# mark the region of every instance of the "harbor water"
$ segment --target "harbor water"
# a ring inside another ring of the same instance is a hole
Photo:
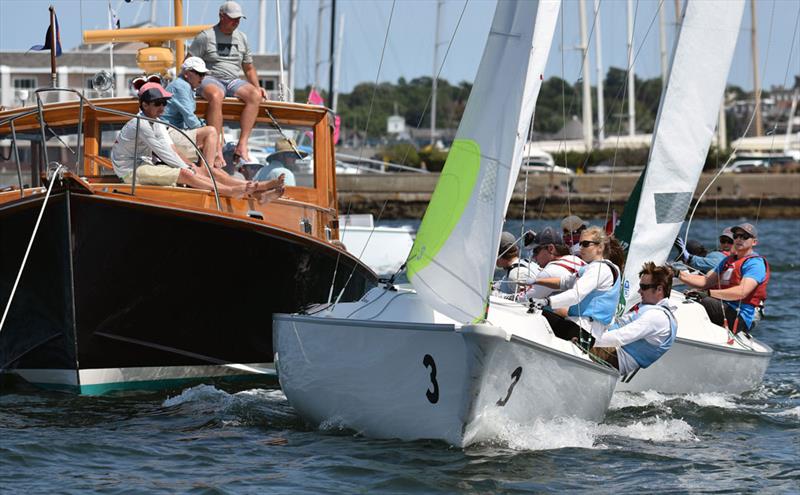
[[[742,395],[712,394],[680,395],[616,393],[604,422],[594,423],[567,418],[551,422],[501,425],[503,433],[494,441],[460,450],[434,441],[405,442],[365,438],[331,423],[319,431],[304,424],[276,386],[207,384],[166,391],[96,397],[81,397],[17,387],[0,389],[0,493],[458,493],[498,493],[566,491],[592,493],[741,492],[800,493],[800,263],[797,252],[800,241],[800,220],[763,220],[758,223],[761,243],[756,249],[768,258],[772,272],[766,316],[755,333],[775,351],[761,388]],[[720,231],[738,220],[696,220],[689,237],[713,246]],[[508,223],[507,229],[518,234],[522,225],[517,221]],[[538,229],[548,222],[536,221],[527,225]]]

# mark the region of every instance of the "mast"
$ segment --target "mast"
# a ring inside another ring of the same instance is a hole
[[[288,66],[288,81],[287,96],[289,101],[294,101],[294,94],[296,75],[296,57],[297,35],[297,15],[298,5],[297,0],[290,0],[289,13],[289,43]]]
[[[51,87],[55,88],[57,85],[56,59],[57,41],[57,37],[55,21],[55,9],[52,5],[49,7],[50,15],[50,51],[51,73]]]
[[[441,15],[441,11],[443,4],[443,0],[437,0],[436,13],[436,19],[434,43],[433,63],[432,82],[431,118],[430,135],[430,143],[433,148],[436,142],[437,95],[438,79],[438,53]]]
[[[321,87],[320,71],[322,63],[322,41],[323,17],[325,6],[325,0],[319,0],[318,16],[317,23],[317,42],[316,46],[314,87],[319,91]]]
[[[594,0],[595,26],[596,69],[597,71],[597,104],[598,126],[598,145],[601,149],[605,140],[604,119],[605,115],[604,102],[604,75],[602,61],[601,34],[600,30],[601,26],[599,9],[600,7],[600,0]]]
[[[176,76],[180,73],[182,64],[183,64],[185,52],[184,47],[184,40],[180,38],[175,40],[175,50]],[[174,17],[175,15],[174,25],[177,27],[183,26],[183,0],[174,0]]]
[[[266,0],[259,0],[258,32],[258,54],[266,54],[266,15],[267,9],[266,4]]]
[[[665,17],[666,17],[664,4],[663,2],[659,4],[659,29],[660,51],[661,78],[662,86],[662,94],[665,90],[668,71],[667,54],[666,25]]]
[[[759,67],[758,58],[757,33],[756,6],[755,0],[751,0],[751,43],[754,89],[753,87],[755,111],[755,132],[756,136],[763,136],[763,128],[761,108],[761,91],[760,80],[758,71]]]
[[[629,135],[634,136],[636,131],[635,116],[635,89],[634,85],[635,81],[634,70],[633,37],[633,9],[632,0],[627,0],[627,26],[628,66],[628,127]]]
[[[157,9],[156,0],[150,0],[150,23],[154,25],[156,24],[157,14]]]
[[[329,57],[330,64],[329,65],[329,78],[328,107],[333,108],[334,62],[335,36],[336,3],[336,0],[331,0],[330,34]]]
[[[339,18],[339,28],[335,52],[333,96],[333,101],[331,109],[336,113],[338,106],[339,86],[339,82],[341,62],[341,57],[343,46],[343,37],[345,21],[345,17],[342,13]]]
[[[591,94],[589,64],[587,32],[585,6],[585,0],[578,0],[578,7],[580,22],[580,47],[582,58],[582,117],[584,145],[587,152],[591,151],[593,143],[593,134],[592,115]]]
[[[279,97],[281,101],[286,101],[286,90],[284,76],[283,38],[282,37],[281,23],[280,0],[276,0],[275,4],[276,8],[276,15],[277,37],[278,43],[279,65]]]

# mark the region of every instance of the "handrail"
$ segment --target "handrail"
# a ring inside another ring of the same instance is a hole
[[[13,144],[16,151],[16,137],[13,126],[15,120],[38,113],[38,118],[42,136],[42,146],[45,163],[49,163],[47,151],[45,127],[46,123],[39,92],[66,92],[75,94],[80,100],[79,120],[77,153],[78,157],[78,163],[83,163],[85,159],[85,151],[81,143],[81,139],[83,131],[83,113],[84,103],[95,112],[104,113],[137,119],[137,131],[135,147],[138,147],[138,129],[141,120],[164,125],[175,129],[189,141],[195,149],[206,169],[213,186],[213,190],[218,211],[222,211],[222,207],[216,181],[210,166],[205,159],[204,155],[194,141],[181,129],[165,121],[131,113],[95,105],[77,90],[66,88],[40,88],[35,91],[37,100],[37,108],[2,120],[0,126],[10,123],[12,127],[12,136]],[[134,170],[132,180],[131,195],[135,195],[136,170],[139,166],[134,155]],[[22,191],[23,187],[20,167],[17,154],[18,175],[20,190]]]

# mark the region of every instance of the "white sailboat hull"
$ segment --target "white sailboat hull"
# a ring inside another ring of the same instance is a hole
[[[772,349],[764,343],[740,333],[729,343],[729,333],[724,328],[712,323],[701,304],[685,300],[682,295],[674,290],[671,299],[678,309],[675,313],[678,324],[677,337],[672,347],[661,358],[648,368],[639,370],[627,384],[623,378],[616,390],[635,392],[653,390],[664,393],[742,393],[756,388],[760,385],[773,353]]]
[[[370,437],[408,440],[439,439],[456,446],[464,446],[495,437],[505,423],[528,424],[533,421],[569,416],[598,422],[605,413],[619,376],[616,371],[592,362],[574,346],[551,335],[545,320],[538,315],[527,315],[521,305],[508,303],[496,310],[503,326],[487,324],[462,325],[440,322],[441,316],[429,311],[427,321],[418,321],[425,310],[416,294],[406,291],[393,294],[401,297],[376,306],[374,294],[361,304],[378,317],[355,320],[317,315],[275,315],[273,337],[278,375],[283,391],[300,416],[314,426],[348,428]],[[505,330],[513,319],[539,330],[515,332]],[[416,320],[408,323],[399,323],[401,313]],[[358,303],[352,303],[346,312],[359,311]]]

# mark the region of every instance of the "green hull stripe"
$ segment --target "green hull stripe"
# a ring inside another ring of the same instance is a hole
[[[100,395],[116,392],[135,391],[151,391],[176,388],[190,384],[209,383],[223,381],[227,382],[242,381],[255,381],[267,383],[277,383],[277,377],[271,375],[267,376],[241,375],[231,375],[227,376],[200,377],[120,382],[76,386],[72,385],[35,382],[30,383],[35,386],[47,390],[54,390],[91,396]]]
[[[479,144],[472,140],[458,139],[454,141],[424,217],[419,229],[407,263],[409,281],[433,260],[452,233],[462,216],[465,209],[469,203],[480,171],[481,157]]]

